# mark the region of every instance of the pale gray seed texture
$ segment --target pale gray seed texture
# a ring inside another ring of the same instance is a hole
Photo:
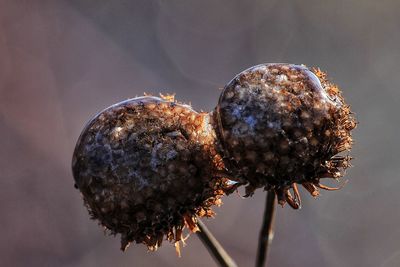
[[[350,132],[355,126],[355,122],[337,87],[327,81],[325,74],[318,70],[310,70],[304,66],[288,64],[263,64],[251,68],[240,73],[230,82],[225,86],[213,115],[213,121],[221,146],[220,150],[227,168],[234,173],[237,179],[249,183],[247,190],[250,195],[256,188],[263,187],[276,189],[280,195],[281,201],[285,201],[285,190],[292,187],[294,183],[305,184],[313,193],[312,184],[319,184],[319,179],[325,177],[339,178],[344,169],[348,167],[348,157],[335,155],[351,148],[352,140]]]
[[[226,186],[226,179],[218,178],[217,173],[224,169],[222,159],[214,150],[215,134],[209,122],[207,114],[195,112],[191,107],[161,98],[145,96],[128,100],[107,108],[92,119],[84,129],[77,143],[73,158],[73,172],[77,188],[82,192],[84,202],[92,217],[113,234],[121,234],[121,249],[125,250],[130,242],[143,243],[150,249],[154,250],[161,245],[163,239],[176,242],[182,239],[182,231],[185,225],[192,231],[196,231],[196,216],[212,216],[211,205],[220,205],[220,199]]]

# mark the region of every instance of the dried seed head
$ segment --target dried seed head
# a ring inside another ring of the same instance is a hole
[[[178,241],[182,239],[182,231],[185,226],[192,231],[197,231],[196,216],[212,216],[211,206],[219,203],[226,185],[226,179],[218,178],[216,174],[224,168],[222,160],[214,148],[215,134],[208,120],[209,116],[204,113],[198,113],[186,105],[176,103],[171,98],[164,99],[146,96],[125,101],[107,108],[90,121],[83,131],[77,143],[73,158],[73,172],[77,188],[81,191],[90,215],[113,234],[121,233],[121,247],[124,251],[130,242],[143,243],[151,250],[155,250],[165,237],[170,241]]]
[[[248,183],[247,190],[248,195],[252,194],[255,188],[263,187],[276,190],[281,204],[287,202],[297,209],[301,205],[297,190],[296,183],[304,185],[309,192],[314,196],[318,195],[319,179],[324,177],[339,178],[348,166],[350,157],[334,155],[350,149],[352,144],[351,130],[355,128],[356,123],[338,88],[334,85],[327,81],[325,74],[316,69],[310,70],[303,66],[288,64],[265,64],[253,67],[240,73],[229,83],[225,86],[214,113],[214,124],[220,143],[220,150],[224,157],[225,164],[240,180]],[[290,193],[290,187],[294,192],[294,199]]]

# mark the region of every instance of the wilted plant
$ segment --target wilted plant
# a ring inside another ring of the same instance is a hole
[[[338,88],[327,80],[326,75],[318,69],[308,69],[304,66],[288,64],[262,64],[242,72],[226,85],[214,111],[209,113],[198,113],[189,106],[176,102],[172,96],[159,98],[148,96],[131,99],[112,106],[99,113],[87,124],[78,141],[73,158],[73,170],[76,186],[81,191],[90,215],[113,234],[121,234],[121,249],[125,250],[130,242],[143,243],[151,250],[156,250],[164,239],[174,242],[179,253],[179,241],[185,241],[181,233],[186,226],[192,233],[202,229],[200,236],[222,266],[236,266],[230,258],[216,242],[198,218],[213,216],[212,205],[220,205],[222,195],[230,193],[239,186],[246,185],[246,196],[251,196],[256,188],[263,188],[268,191],[265,216],[260,238],[257,266],[264,265],[271,229],[276,194],[280,204],[288,203],[295,209],[300,208],[301,202],[297,184],[301,184],[314,197],[319,195],[318,189],[335,190],[320,183],[321,178],[339,179],[350,164],[350,157],[342,154],[351,148],[352,143],[351,130],[355,129],[356,123]]]
[[[89,122],[79,139],[73,156],[73,169],[76,185],[82,193],[85,204],[89,210],[91,216],[113,234],[121,233],[121,249],[125,250],[130,242],[143,243],[151,250],[156,250],[165,238],[175,243],[179,252],[179,241],[183,241],[182,231],[186,226],[191,232],[197,231],[197,217],[213,217],[212,205],[220,205],[222,196],[229,187],[227,178],[221,177],[220,173],[225,169],[221,158],[214,148],[215,134],[210,124],[206,113],[197,113],[189,106],[177,103],[172,99],[147,96],[125,101],[107,108]]]
[[[334,156],[349,149],[352,143],[351,131],[356,125],[349,108],[345,103],[337,86],[333,85],[326,79],[326,75],[317,69],[310,70],[303,66],[287,64],[265,64],[253,67],[240,73],[229,83],[225,86],[214,113],[214,126],[221,144],[219,147],[225,163],[234,178],[248,184],[246,188],[247,195],[251,195],[256,188],[263,187],[267,190],[273,189],[276,193],[280,204],[287,202],[295,209],[299,208],[301,204],[297,184],[302,184],[314,197],[319,195],[318,188],[329,190],[335,189],[320,184],[320,178],[339,178],[343,175],[343,171],[349,166],[350,157],[346,155]],[[293,189],[294,196],[289,192]]]

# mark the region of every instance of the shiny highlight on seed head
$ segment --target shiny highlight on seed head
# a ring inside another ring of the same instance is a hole
[[[143,243],[151,250],[156,250],[164,239],[173,242],[183,241],[183,230],[186,228],[193,232],[197,231],[197,217],[213,217],[212,205],[221,205],[221,197],[228,187],[227,180],[216,175],[225,168],[221,158],[214,148],[215,134],[209,123],[208,114],[195,112],[190,106],[175,102],[171,96],[163,98],[146,96],[128,100],[109,107],[93,118],[83,131],[77,143],[73,158],[73,172],[77,188],[81,191],[86,206],[91,216],[114,235],[121,234],[121,249],[125,250],[130,242]]]
[[[352,141],[351,131],[355,128],[356,124],[349,107],[345,102],[338,87],[328,81],[326,74],[318,69],[309,69],[302,65],[284,64],[263,64],[251,68],[240,73],[229,83],[225,86],[213,115],[213,122],[220,144],[219,149],[225,164],[237,180],[243,183],[247,183],[247,195],[251,195],[256,188],[262,187],[275,190],[282,205],[287,202],[294,208],[299,208],[301,204],[297,184],[302,184],[315,198],[319,193],[319,188],[328,190],[333,189],[320,184],[320,178],[332,178],[336,179],[342,176],[345,169],[350,166],[350,156],[342,153],[351,149]]]

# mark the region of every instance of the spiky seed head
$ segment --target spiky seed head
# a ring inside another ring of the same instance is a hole
[[[226,179],[218,178],[216,174],[224,168],[222,160],[214,148],[215,134],[205,113],[197,113],[189,106],[177,103],[172,99],[146,96],[128,100],[109,107],[93,118],[84,129],[77,143],[73,158],[73,170],[76,186],[81,192],[86,206],[92,218],[96,220],[113,234],[121,234],[121,249],[125,250],[130,242],[143,243],[151,250],[156,250],[164,239],[177,242],[182,239],[182,231],[186,226],[192,231],[196,231],[196,216],[213,216],[211,206],[220,204],[220,199],[226,185]]]
[[[351,130],[357,125],[351,114],[349,107],[345,102],[338,87],[328,81],[325,74],[317,69],[309,69],[302,65],[282,64],[263,64],[248,69],[240,73],[231,81],[227,84],[223,90],[213,116],[213,121],[220,143],[220,150],[227,168],[233,172],[238,179],[248,183],[247,192],[250,196],[255,188],[263,187],[276,190],[281,204],[287,201],[297,207],[288,190],[297,184],[303,184],[314,196],[318,195],[319,179],[324,177],[339,178],[349,165],[349,157],[337,154],[350,149],[352,144]]]

